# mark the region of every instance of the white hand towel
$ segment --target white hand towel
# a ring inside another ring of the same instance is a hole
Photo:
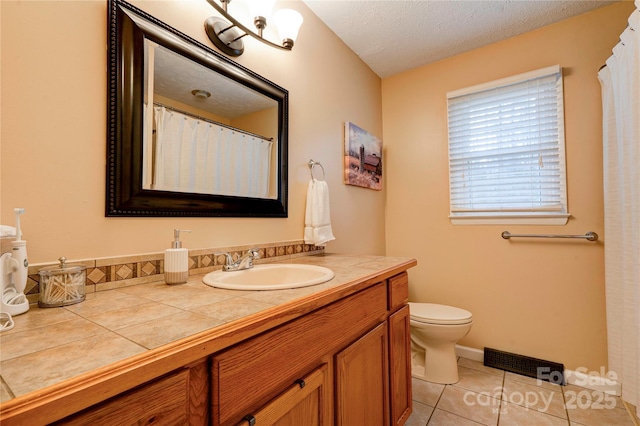
[[[309,183],[307,194],[305,218],[304,241],[307,244],[313,244],[317,246],[323,246],[327,242],[335,239],[332,232],[330,216],[329,193],[327,182],[313,179]]]

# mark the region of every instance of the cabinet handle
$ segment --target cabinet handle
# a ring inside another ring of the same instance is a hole
[[[245,415],[247,416],[243,417],[243,421],[246,421],[248,424],[248,426],[255,426],[256,422],[256,420],[255,416],[251,415]],[[306,384],[304,380],[302,379],[296,379],[294,383],[299,385],[301,387],[299,388],[304,388]]]
[[[255,426],[256,422],[256,418],[252,415],[245,415],[247,416],[243,417],[243,420],[248,422],[248,426]]]

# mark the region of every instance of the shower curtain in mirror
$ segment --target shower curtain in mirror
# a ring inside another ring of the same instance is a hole
[[[269,194],[269,182],[272,142],[202,120],[159,106],[154,106],[156,127],[155,168],[154,189],[183,192],[227,195],[258,198],[267,198]]]
[[[629,18],[629,25],[620,37],[620,41],[613,49],[613,54],[598,74],[602,89],[603,113],[605,232],[605,272],[609,370],[615,373],[622,388],[622,399],[636,406],[636,415],[640,415],[640,44],[639,40],[640,26],[640,0],[635,1],[636,8]]]

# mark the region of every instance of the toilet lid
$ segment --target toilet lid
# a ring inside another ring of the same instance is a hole
[[[410,317],[415,321],[427,323],[444,324],[464,324],[472,321],[472,315],[470,312],[463,309],[445,305],[426,303],[410,303]]]

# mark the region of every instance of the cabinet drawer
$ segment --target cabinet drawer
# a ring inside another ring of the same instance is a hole
[[[212,367],[213,371],[213,423],[217,425],[236,424],[241,421],[244,416],[253,412],[281,393],[302,375],[323,363],[323,359],[335,353],[360,336],[386,316],[387,292],[385,283],[379,283],[371,287],[253,338],[213,357]]]
[[[388,279],[388,289],[389,311],[393,312],[408,303],[408,296],[409,292],[408,285],[408,274],[404,272]]]
[[[159,379],[135,389],[55,423],[57,425],[88,425],[95,426],[102,425],[109,426],[117,424],[122,425],[173,425],[189,423],[188,405],[189,385],[189,370],[185,369],[169,376]]]

